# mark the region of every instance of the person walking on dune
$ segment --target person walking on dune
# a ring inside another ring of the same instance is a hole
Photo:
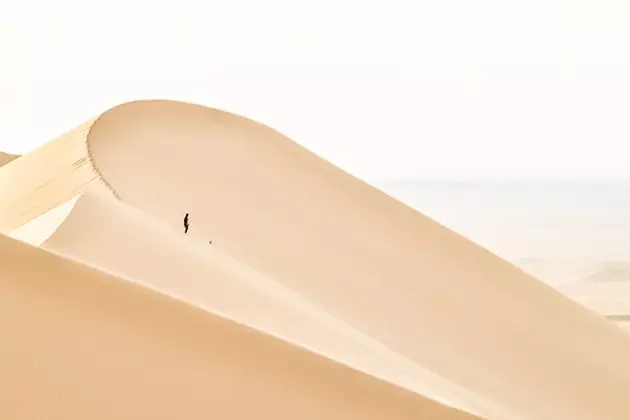
[[[185,234],[187,234],[189,227],[189,213],[186,213],[184,218],[184,222]]]

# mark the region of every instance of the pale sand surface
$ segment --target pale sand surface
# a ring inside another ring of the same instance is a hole
[[[210,418],[233,419],[414,419],[425,418],[464,419],[470,417],[445,408],[426,399],[239,324],[78,263],[0,235],[0,265],[4,268],[0,280],[0,318],[11,322],[0,322],[0,418],[31,419],[206,419]]]
[[[493,418],[526,419],[630,419],[630,400],[626,399],[630,381],[630,335],[486,251],[382,193],[348,175],[270,129],[246,119],[215,110],[182,103],[155,101],[125,104],[105,113],[91,125],[87,124],[43,148],[8,164],[0,172],[0,206],[0,227],[9,232],[78,194],[97,179],[97,171],[119,199],[180,230],[184,212],[191,213],[191,237],[200,242],[214,241],[212,246],[259,274],[274,281],[433,374],[475,395],[484,415]],[[75,158],[53,159],[63,149]],[[93,166],[85,157],[86,148],[90,150]]]
[[[313,350],[358,369],[442,402],[463,406],[476,412],[475,396],[436,375],[327,313],[321,308],[282,285],[232,258],[206,242],[186,236],[182,231],[109,196],[88,192],[79,199],[69,216],[51,237],[44,243],[43,247],[138,282],[144,285],[176,296],[193,305],[215,311]]]

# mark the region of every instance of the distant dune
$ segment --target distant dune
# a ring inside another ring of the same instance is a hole
[[[35,383],[37,407],[48,407],[49,418],[138,418],[327,418],[446,419],[475,418],[531,420],[550,419],[630,419],[630,334],[477,245],[339,169],[270,128],[245,118],[202,106],[169,101],[139,101],[118,106],[0,169],[0,230],[44,249],[1,237],[2,263],[13,271],[0,282],[4,319],[25,319],[0,330],[0,340],[14,342],[0,359],[0,386],[13,384],[1,378],[25,378],[11,393],[13,403],[0,417],[36,418],[44,408],[19,408],[28,401],[28,385]],[[190,230],[184,235],[184,215],[188,213]]]
[[[585,277],[584,281],[597,282],[630,282],[630,263],[626,262],[621,262],[617,263],[612,263],[602,264],[592,273]]]

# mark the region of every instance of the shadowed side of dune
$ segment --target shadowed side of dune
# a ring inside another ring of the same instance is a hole
[[[466,406],[475,406],[472,402],[465,399],[467,392],[457,388],[434,375],[328,314],[316,305],[219,251],[200,238],[191,237],[153,217],[111,197],[87,191],[77,202],[69,216],[43,245],[47,249],[75,258],[85,263],[126,277],[144,285],[180,298],[193,305],[223,314],[251,326],[271,333],[393,383],[439,400],[447,399],[464,400]],[[474,418],[454,411],[448,418]]]
[[[19,155],[12,154],[1,152],[0,153],[0,167],[10,162],[19,157]]]
[[[184,214],[190,212],[190,231],[265,275],[276,280],[403,355],[493,403],[504,417],[514,419],[568,418],[583,420],[596,418],[623,419],[630,417],[630,404],[626,391],[630,384],[630,338],[623,331],[483,249],[321,159],[271,129],[241,117],[194,105],[164,101],[146,101],[122,105],[102,115],[94,124],[87,142],[94,165],[121,199],[179,228]]]
[[[76,418],[105,419],[172,419],[176,418],[199,419],[215,418],[228,419],[379,419],[460,418],[441,415],[443,408],[437,405],[427,407],[427,400],[262,333],[192,307],[118,278],[0,235],[0,266],[4,269],[0,281],[0,359],[0,418],[63,419]]]

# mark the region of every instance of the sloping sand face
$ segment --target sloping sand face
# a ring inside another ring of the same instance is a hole
[[[423,419],[466,419],[470,417],[438,405],[416,395],[244,326],[150,291],[118,278],[0,235],[0,320],[0,418],[31,419],[253,419]]]
[[[626,333],[486,251],[333,166],[269,128],[243,118],[207,108],[174,102],[155,101],[125,104],[102,115],[92,128],[88,144],[94,164],[121,199],[176,226],[181,226],[184,213],[191,213],[191,235],[213,241],[213,245],[322,306],[324,309],[427,368],[493,402],[507,419],[580,418],[630,418],[630,400],[626,399],[630,381],[630,338]]]
[[[281,337],[357,369],[441,402],[477,409],[474,397],[466,390],[457,387],[329,314],[316,305],[272,279],[259,273],[204,242],[188,236],[158,219],[109,196],[88,191],[78,201],[69,216],[42,247],[132,280],[143,285],[179,298],[194,306],[223,314],[245,324]]]

